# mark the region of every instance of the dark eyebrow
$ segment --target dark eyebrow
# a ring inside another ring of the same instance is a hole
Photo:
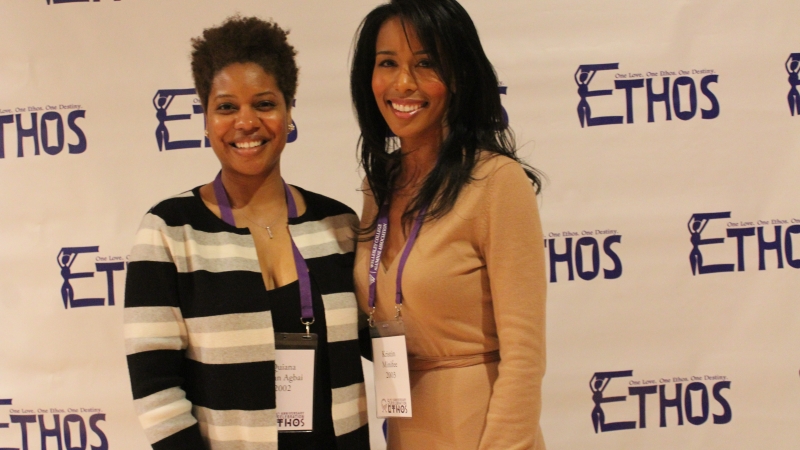
[[[277,95],[275,92],[271,91],[266,91],[255,94],[254,97],[260,97],[272,95]],[[215,96],[216,99],[225,98],[231,98],[236,97],[232,94],[223,94],[225,93]]]
[[[383,51],[378,51],[377,50],[376,55],[386,55],[395,56],[396,52],[388,50],[381,50]],[[430,53],[426,50],[422,50],[415,52],[414,55],[427,55]]]

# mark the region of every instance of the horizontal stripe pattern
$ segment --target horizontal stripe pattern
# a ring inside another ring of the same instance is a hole
[[[260,272],[256,251],[251,237],[230,233],[209,233],[192,229],[190,225],[169,227],[162,218],[147,213],[136,236],[134,247],[131,253],[131,261],[150,261],[174,263],[180,273],[204,270],[217,273],[234,270]]]
[[[206,423],[199,422],[199,426],[202,434],[208,439],[210,447],[215,449],[220,448],[220,442],[235,443],[240,446],[241,443],[260,444],[256,448],[265,448],[264,444],[274,444],[277,449],[277,427],[260,428],[256,428],[232,425],[228,426],[218,426]]]
[[[328,342],[338,342],[358,339],[358,308],[354,293],[347,293],[340,293],[323,295],[322,299],[325,306],[325,310],[328,338]]]
[[[249,427],[276,427],[276,415],[274,411],[256,411],[232,410],[220,411],[198,406],[195,406],[193,410],[198,421],[213,424],[211,425],[222,426],[239,425]]]
[[[127,279],[136,281],[126,285],[125,336],[133,390],[138,416],[151,444],[160,448],[196,448],[201,437],[210,450],[278,449],[274,388],[274,332],[268,294],[264,288],[254,243],[248,230],[231,227],[208,212],[196,189],[159,203],[143,218],[131,255]],[[358,312],[352,289],[353,228],[358,219],[347,206],[301,189],[308,210],[289,227],[322,296],[328,348],[331,365],[333,427],[341,447],[367,449],[365,394],[358,354],[357,332]]]
[[[294,241],[304,258],[309,259],[335,254],[354,252],[355,240],[354,242],[353,216],[348,214],[335,215],[318,221],[289,226]]]
[[[191,413],[192,407],[191,403],[185,398],[185,394],[181,389],[174,387],[156,393],[144,398],[135,400],[134,404],[141,424],[150,443],[152,444],[195,424],[197,421]]]
[[[136,308],[126,308],[124,312],[124,335],[127,355],[154,350],[180,350],[187,347],[187,332],[179,309],[172,307],[138,307]]]
[[[208,364],[232,364],[265,361],[274,361],[274,330],[272,326],[271,314],[267,311],[258,313],[232,314],[220,316],[193,318],[186,319],[189,345],[186,357],[196,361]]]
[[[216,365],[261,362],[267,360],[275,360],[275,354],[274,345],[260,345],[256,346],[228,348],[213,348],[191,347],[186,351],[186,358],[203,363]]]
[[[240,410],[218,411],[202,407],[194,407],[194,413],[205,435],[212,441],[223,442],[238,441],[250,443],[277,443],[277,428],[275,411],[244,411]]]
[[[334,428],[336,435],[343,435],[354,431],[367,424],[367,402],[364,383],[359,383],[345,387],[332,390],[332,414],[334,422]]]
[[[215,450],[278,450],[278,442],[263,443],[261,442],[233,441],[219,441],[208,439],[205,440],[207,448]],[[202,431],[200,432],[208,433],[208,430]]]
[[[234,313],[214,316],[187,318],[186,321],[188,332],[197,334],[245,330],[255,330],[267,328],[273,329],[271,314],[267,311],[252,313]]]
[[[249,329],[230,331],[209,332],[203,333],[189,332],[189,342],[191,347],[220,348],[225,348],[247,346],[274,344],[274,330],[270,327],[259,329]]]

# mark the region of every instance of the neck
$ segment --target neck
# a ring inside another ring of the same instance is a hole
[[[441,135],[437,135],[434,139],[401,139],[401,150],[402,154],[401,163],[401,171],[396,184],[397,189],[401,191],[409,189],[416,193],[418,187],[424,180],[430,172],[435,166],[438,159],[442,141]]]
[[[278,167],[267,175],[253,176],[244,175],[227,171],[223,167],[221,178],[231,204],[232,209],[245,211],[257,217],[263,213],[284,207],[286,203],[284,186]]]

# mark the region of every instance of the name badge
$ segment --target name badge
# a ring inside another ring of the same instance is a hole
[[[382,418],[399,417],[412,418],[410,385],[408,361],[404,325],[401,319],[384,322],[377,322],[370,329],[370,334],[372,338],[373,354],[374,383],[375,387],[377,417]]]
[[[276,411],[278,432],[309,432],[313,430],[313,410],[315,359],[318,339],[317,334],[293,333],[277,333],[275,343],[276,352],[275,367]]]

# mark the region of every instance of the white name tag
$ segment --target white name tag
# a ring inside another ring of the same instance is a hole
[[[295,348],[284,349],[276,348],[275,372],[276,406],[277,423],[279,432],[300,432],[313,430],[313,405],[316,334],[313,342],[314,348],[302,348],[298,349],[296,345],[279,343],[282,336],[287,340],[291,340],[294,334],[280,333],[276,338],[276,347],[286,346]]]
[[[378,322],[370,329],[372,338],[374,377],[377,417],[381,418],[398,417],[412,418],[410,386],[406,341],[402,321],[395,320],[387,322]]]

